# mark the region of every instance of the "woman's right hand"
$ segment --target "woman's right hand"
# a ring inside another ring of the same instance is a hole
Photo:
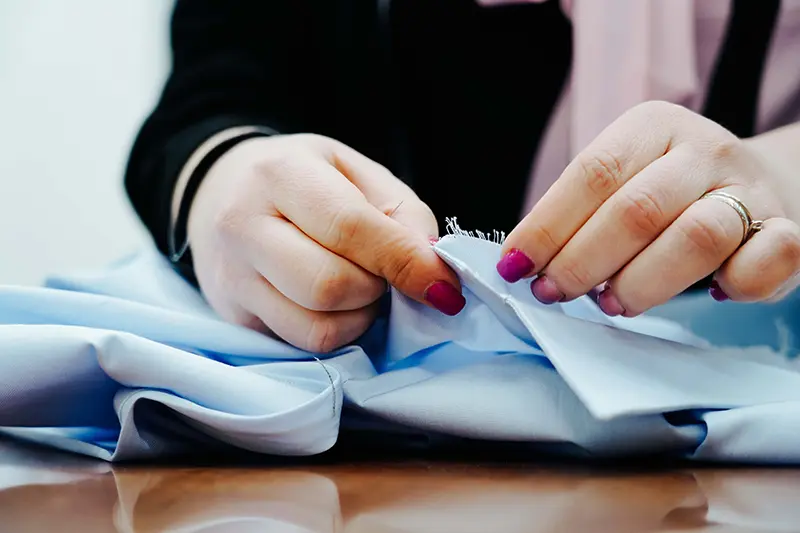
[[[425,303],[451,316],[459,312],[465,304],[457,277],[432,250],[429,239],[438,235],[436,218],[414,192],[383,167],[336,140],[316,135],[303,134],[251,139],[238,144],[219,159],[209,171],[195,197],[188,220],[188,235],[199,285],[211,306],[226,320],[274,334],[299,348],[324,353],[355,340],[368,328],[376,316],[379,298],[385,293],[387,282],[412,299]]]

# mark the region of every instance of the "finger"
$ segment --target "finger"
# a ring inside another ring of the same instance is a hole
[[[334,312],[324,312],[308,310],[291,301],[257,273],[256,272],[237,287],[235,296],[240,305],[259,319],[277,336],[296,347],[316,353],[326,353],[354,341],[366,331],[377,316],[378,308],[377,303],[357,310]]]
[[[677,107],[670,104],[656,103],[636,107],[622,116],[605,130],[569,164],[557,181],[531,211],[508,236],[502,250],[504,257],[498,265],[498,272],[511,283],[541,270],[586,222],[604,202],[644,168],[668,152],[673,141],[672,135]]]
[[[223,320],[266,334],[271,334],[270,329],[256,316],[251,312],[243,307],[236,297],[236,292],[233,288],[257,275],[245,261],[234,260],[227,263],[213,274],[204,271],[202,264],[208,266],[208,263],[197,263],[197,276],[204,296],[214,310]]]
[[[306,309],[320,311],[338,311],[355,310],[366,306],[380,298],[387,288],[385,280],[371,274],[362,268],[322,247],[285,219],[272,216],[258,216],[242,227],[242,234],[237,241],[243,254],[261,275],[285,296]]]
[[[796,272],[794,276],[787,281],[778,291],[765,301],[772,303],[775,303],[780,301],[796,291],[800,288],[800,272]]]
[[[260,319],[237,303],[230,297],[223,299],[218,299],[214,302],[213,307],[216,313],[225,321],[234,324],[269,335],[271,331]]]
[[[752,302],[766,300],[793,287],[800,272],[800,227],[792,221],[781,218],[774,218],[764,222],[762,230],[751,237],[722,267],[715,276],[711,292],[714,297],[719,300],[731,299],[743,302]]]
[[[714,272],[740,245],[743,234],[742,220],[734,209],[730,206],[714,198],[705,198],[694,203],[649,246],[610,280],[608,288],[597,298],[602,309],[611,315],[635,316],[653,307],[664,303],[690,286]]]
[[[332,148],[328,154],[330,162],[361,191],[370,204],[412,230],[426,237],[439,237],[438,226],[435,216],[427,205],[421,201],[414,191],[383,166],[344,144],[329,139]]]
[[[695,153],[687,144],[670,152],[647,167],[629,181],[611,196],[555,256],[532,286],[533,294],[546,303],[572,299],[587,293],[594,287],[610,278],[650,244],[689,206],[706,192],[710,174],[699,165]]]
[[[382,212],[368,202],[358,188],[333,167],[322,161],[305,162],[310,167],[300,171],[301,180],[287,172],[273,177],[276,190],[275,204],[279,212],[322,246],[355,263],[374,275],[382,277],[404,294],[418,301],[426,303],[449,315],[457,314],[465,305],[458,279],[432,249],[427,236],[412,230]]]

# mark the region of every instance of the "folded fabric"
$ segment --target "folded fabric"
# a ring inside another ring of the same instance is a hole
[[[493,270],[501,249],[497,242],[456,231],[440,240],[434,249],[461,277],[468,306],[457,317],[447,317],[392,291],[388,313],[357,343],[326,355],[308,353],[258,333],[222,322],[198,294],[157,254],[148,251],[98,273],[53,278],[42,288],[0,286],[0,433],[112,461],[239,448],[264,454],[311,455],[330,449],[343,429],[393,439],[412,437],[433,443],[467,439],[529,443],[558,452],[620,457],[656,453],[706,460],[800,463],[800,376],[794,358],[800,351],[800,297],[794,296],[778,304],[751,305],[719,304],[704,295],[680,298],[646,316],[630,319],[605,317],[588,297],[548,307],[533,300],[527,283],[507,284]]]

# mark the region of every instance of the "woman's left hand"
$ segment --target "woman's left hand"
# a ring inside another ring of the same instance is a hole
[[[609,315],[634,316],[663,303],[711,274],[715,274],[710,293],[718,300],[757,301],[777,298],[791,291],[800,280],[800,226],[787,213],[796,213],[799,200],[780,187],[786,181],[757,150],[719,125],[678,105],[651,101],[633,108],[612,124],[572,161],[555,184],[506,239],[497,271],[509,282],[538,275],[531,287],[535,296],[544,303],[572,300],[607,282],[597,298],[600,306]],[[734,207],[719,198],[702,198],[711,191],[722,191],[742,201],[756,221],[763,221],[763,228],[745,241],[743,219]]]

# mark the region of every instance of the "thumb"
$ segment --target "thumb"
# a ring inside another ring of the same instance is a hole
[[[360,190],[369,203],[388,216],[426,239],[440,236],[436,217],[429,207],[420,199],[412,189],[383,166],[340,142],[331,140],[332,144],[328,156],[329,161],[334,167]]]
[[[385,258],[384,264],[376,266],[389,283],[414,299],[419,290],[413,287],[419,279],[430,279],[433,273],[436,280],[424,286],[422,300],[449,315],[458,314],[465,304],[458,278],[430,248],[430,241],[440,236],[437,221],[430,208],[419,198],[413,190],[391,173],[388,169],[341,143],[336,143],[330,161],[338,171],[359,189],[368,203],[375,207],[375,211],[383,214],[394,222],[410,231],[403,231],[391,223],[383,223],[377,218],[371,227],[374,235],[375,256]]]
[[[414,228],[405,225],[368,201],[365,194],[325,160],[315,164],[305,163],[302,194],[276,194],[273,199],[279,212],[319,244],[373,274],[383,278],[408,297],[427,304],[449,315],[456,315],[466,305],[457,276],[441,259],[432,248],[429,241],[430,229],[435,230],[435,223],[425,222],[425,205],[414,197],[408,199],[408,208],[403,218]],[[285,180],[291,189],[296,190],[298,180],[291,177]],[[397,213],[407,205],[405,200],[395,212]],[[415,211],[423,222],[414,218]]]

